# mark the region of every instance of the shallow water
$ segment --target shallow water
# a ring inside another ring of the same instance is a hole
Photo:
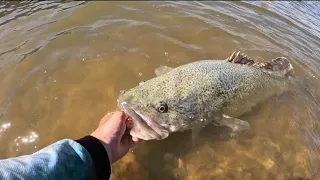
[[[319,146],[320,126],[319,122],[320,74],[320,36],[319,3],[312,2],[158,2],[2,2],[0,8],[0,116],[0,159],[34,152],[47,145],[63,138],[79,138],[91,132],[98,124],[103,115],[116,109],[116,100],[121,90],[133,87],[141,81],[154,77],[154,69],[160,65],[177,66],[202,59],[223,59],[231,55],[232,51],[241,51],[261,61],[266,61],[279,56],[285,56],[290,59],[298,76],[305,78],[302,91],[286,93],[278,97],[272,98],[241,118],[250,122],[252,127],[250,131],[233,137],[229,136],[227,129],[207,126],[201,133],[195,146],[191,145],[190,132],[177,133],[162,141],[143,142],[137,146],[124,158],[113,166],[113,179],[318,179],[320,175]]]

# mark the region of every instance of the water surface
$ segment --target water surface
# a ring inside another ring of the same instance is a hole
[[[227,129],[209,126],[202,131],[195,146],[191,146],[190,132],[177,133],[162,141],[143,142],[137,146],[120,161],[114,165],[112,179],[275,179],[279,180],[296,179],[319,179],[319,154],[320,112],[319,108],[320,46],[320,5],[316,2],[141,2],[0,2],[0,9],[0,159],[34,152],[47,145],[63,138],[79,138],[93,131],[106,113],[116,109],[116,100],[121,90],[130,88],[142,81],[154,77],[154,69],[161,65],[176,66],[202,59],[225,59],[234,51],[240,51],[263,62],[279,56],[285,56],[291,61],[298,76],[305,78],[302,91],[286,93],[278,97],[273,97],[241,118],[250,122],[252,127],[250,131],[233,137],[229,136]]]

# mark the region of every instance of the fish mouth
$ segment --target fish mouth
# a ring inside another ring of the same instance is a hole
[[[140,113],[139,111],[135,110],[129,106],[126,102],[122,102],[120,105],[126,114],[131,117],[134,123],[142,133],[148,136],[148,138],[139,137],[141,138],[139,139],[149,140],[154,139],[159,140],[164,139],[167,137],[168,137],[169,132],[168,131],[161,128],[154,122],[149,118],[148,118]],[[136,136],[138,136],[139,135],[131,130],[130,134],[135,137]]]

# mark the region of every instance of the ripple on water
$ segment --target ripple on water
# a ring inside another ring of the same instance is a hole
[[[158,2],[51,2],[47,1],[35,2],[12,2],[0,2],[0,88],[0,157],[8,157],[31,153],[57,140],[64,138],[77,138],[89,133],[97,126],[100,119],[106,112],[116,110],[116,99],[121,90],[127,89],[155,76],[153,70],[161,65],[175,66],[202,59],[224,59],[234,51],[242,51],[252,57],[264,62],[278,56],[286,56],[292,61],[296,74],[305,76],[305,87],[301,92],[291,93],[270,100],[242,118],[249,121],[253,127],[250,132],[231,137],[227,129],[214,127],[206,127],[193,147],[190,142],[190,132],[177,133],[162,141],[144,142],[140,144],[114,166],[112,179],[286,179],[294,178],[317,179],[320,162],[319,156],[320,108],[320,86],[317,80],[320,76],[319,9],[319,4],[312,2]]]

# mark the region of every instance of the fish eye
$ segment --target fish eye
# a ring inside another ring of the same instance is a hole
[[[160,102],[160,103],[156,105],[156,109],[160,112],[162,113],[166,113],[168,111],[168,107],[166,103],[162,102]]]

